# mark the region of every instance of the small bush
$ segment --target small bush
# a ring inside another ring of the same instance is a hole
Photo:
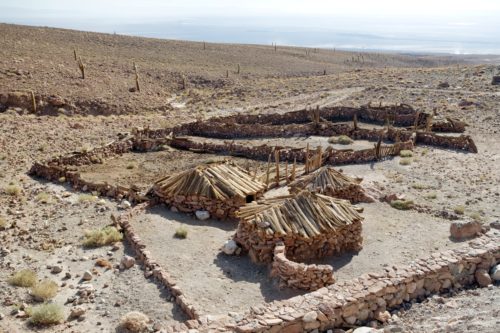
[[[2,217],[0,215],[0,230],[7,229],[8,225],[7,226],[7,221]]]
[[[62,183],[66,182],[66,178],[63,176],[61,177],[57,180],[61,183]]]
[[[121,318],[120,326],[125,329],[129,332],[133,333],[148,332],[148,324],[150,320],[146,315],[140,312],[134,311],[128,313]]]
[[[36,284],[31,290],[31,295],[38,301],[46,301],[52,299],[57,293],[58,289],[58,285],[55,281],[47,279]]]
[[[391,201],[390,205],[394,208],[400,210],[408,210],[412,208],[413,208],[414,202],[411,200],[393,200],[395,201]]]
[[[414,183],[413,185],[412,183],[412,188],[415,189],[420,190],[429,188],[427,187],[429,186],[419,183]]]
[[[465,207],[461,205],[454,207],[453,211],[454,211],[455,214],[462,215],[465,213]]]
[[[130,169],[128,170],[136,168],[136,165],[132,163],[128,164],[126,167],[126,169]]]
[[[93,195],[89,194],[80,194],[78,197],[78,201],[83,203],[86,202],[92,202],[97,200],[97,197]]]
[[[52,196],[49,194],[45,192],[40,192],[42,193],[37,194],[35,198],[36,201],[42,203],[51,203],[52,201]]]
[[[188,230],[184,227],[180,227],[176,229],[174,237],[175,236],[177,238],[183,239],[187,238],[188,232]]]
[[[64,319],[64,314],[63,309],[60,305],[52,303],[45,303],[47,304],[42,304],[29,309],[28,308],[28,313],[30,316],[30,323],[37,326],[46,326],[53,325],[61,323]]]
[[[24,269],[17,272],[9,279],[9,283],[12,285],[20,287],[31,287],[36,283],[37,279],[37,277],[36,272],[33,271],[28,269]]]
[[[342,135],[338,137],[330,137],[328,140],[329,143],[333,144],[337,144],[348,145],[353,143],[354,141],[349,137],[345,135]]]
[[[428,193],[425,197],[426,199],[433,200],[437,198],[437,194],[434,192],[430,193]]]
[[[399,162],[400,165],[405,165],[403,166],[409,165],[413,162],[412,161],[410,158],[401,158]]]
[[[472,212],[474,213],[470,213],[469,216],[474,220],[480,222],[483,220],[482,216],[477,212]]]
[[[13,196],[19,196],[21,192],[21,187],[17,185],[13,184],[9,184],[4,190],[6,194]]]
[[[87,247],[97,247],[111,244],[122,240],[122,235],[116,228],[111,226],[108,226],[101,229],[86,232],[84,236],[83,245]]]
[[[413,156],[413,152],[410,150],[401,150],[400,152],[400,156],[403,157],[411,157]]]

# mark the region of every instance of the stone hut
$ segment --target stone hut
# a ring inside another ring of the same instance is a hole
[[[180,211],[185,212],[193,212],[199,210],[205,210],[209,212],[211,216],[221,219],[234,216],[235,211],[240,207],[257,199],[262,196],[266,188],[266,185],[255,179],[245,170],[231,162],[216,163],[201,165],[174,175],[166,177],[157,181],[152,188],[152,193],[158,197],[169,206],[174,207]]]
[[[334,168],[325,166],[318,169],[297,179],[289,185],[290,191],[292,193],[297,193],[305,189],[306,190],[334,197],[348,200],[352,203],[367,202],[373,202],[374,200],[364,192],[364,190],[360,184],[363,179],[354,179],[334,169]]]
[[[273,251],[276,244],[282,241],[286,248],[286,257],[294,261],[301,261],[328,256],[347,251],[359,251],[362,247],[362,218],[355,207],[347,201],[307,191],[303,191],[295,195],[274,198],[248,204],[242,207],[237,213],[240,220],[234,239],[244,250],[248,252],[254,262],[271,262],[273,258]]]

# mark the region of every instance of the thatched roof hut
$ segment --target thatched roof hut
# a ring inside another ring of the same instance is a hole
[[[259,262],[269,262],[272,258],[273,245],[282,240],[285,244],[287,249],[287,257],[293,260],[303,260],[321,257],[349,250],[359,250],[361,246],[361,223],[362,219],[357,210],[348,201],[306,191],[294,195],[264,200],[243,206],[237,213],[240,221],[235,239],[243,248],[249,252],[253,260]]]
[[[265,185],[252,177],[248,172],[231,162],[216,163],[201,165],[174,175],[166,177],[157,181],[152,188],[152,192],[168,204],[175,207],[181,211],[190,212],[198,210],[207,210],[214,216],[218,218],[223,218],[229,216],[233,216],[237,208],[260,197],[266,189]]]
[[[364,190],[360,184],[363,179],[356,178],[352,178],[336,170],[332,167],[325,166],[301,177],[289,184],[290,191],[293,193],[297,193],[305,189],[311,192],[315,192],[338,198],[349,200],[353,203],[364,202],[373,202],[373,199],[365,194]]]

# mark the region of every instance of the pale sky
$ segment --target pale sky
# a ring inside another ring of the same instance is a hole
[[[377,46],[375,41],[369,42],[334,38],[336,33],[349,34],[375,35],[379,38],[395,40],[391,47],[397,47],[403,39],[408,46],[401,49],[411,49],[416,46],[407,39],[421,42],[425,40],[440,46],[439,41],[454,43],[444,47],[451,52],[462,52],[459,48],[477,48],[474,44],[483,43],[481,47],[484,51],[500,49],[500,0],[420,0],[416,1],[394,0],[257,0],[241,1],[219,0],[208,1],[198,0],[95,0],[74,1],[67,0],[0,0],[0,22],[59,27],[93,31],[112,32],[166,38],[232,42],[240,42],[267,43],[272,39],[288,44],[319,45],[340,44],[347,46],[366,48]],[[332,41],[327,41],[326,34],[332,34]]]

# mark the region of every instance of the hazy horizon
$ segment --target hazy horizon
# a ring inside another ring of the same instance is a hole
[[[297,46],[396,51],[405,52],[431,52],[461,54],[500,54],[500,1],[478,0],[471,6],[469,1],[438,1],[422,0],[417,3],[405,4],[394,0],[337,2],[320,0],[304,1],[293,0],[255,1],[237,3],[228,0],[204,1],[199,0],[169,1],[151,0],[139,2],[126,0],[120,1],[105,1],[89,0],[84,3],[72,1],[54,0],[41,1],[27,0],[3,0],[0,4],[0,22],[62,28],[150,37],[212,42],[293,45]]]

